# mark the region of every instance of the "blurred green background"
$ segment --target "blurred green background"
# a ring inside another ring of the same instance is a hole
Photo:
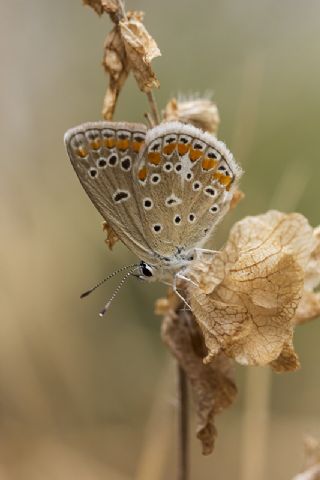
[[[153,314],[153,301],[165,292],[164,287],[132,281],[122,290],[105,319],[96,315],[115,288],[111,281],[83,302],[78,294],[117,267],[130,263],[133,256],[119,244],[111,254],[105,246],[99,216],[81,188],[67,158],[62,141],[65,130],[81,122],[99,119],[107,81],[101,66],[103,41],[111,26],[107,17],[98,18],[90,8],[81,6],[81,1],[18,0],[11,2],[2,1],[0,38],[1,60],[0,92],[1,98],[1,217],[0,428],[0,479],[21,480],[55,479],[162,480],[175,478],[176,451],[175,366],[159,337],[160,319]],[[320,1],[283,0],[155,1],[127,0],[127,8],[146,11],[145,24],[163,53],[153,64],[162,85],[156,96],[162,109],[171,97],[180,93],[213,91],[222,119],[219,137],[226,142],[246,171],[240,187],[247,193],[244,202],[220,225],[215,244],[224,242],[231,225],[245,215],[262,213],[271,207],[286,211],[297,210],[307,216],[313,226],[319,224],[319,163],[320,61]],[[236,405],[217,419],[219,435],[214,455],[204,459],[192,430],[192,479],[250,479],[244,472],[244,425],[245,397],[259,396],[269,382],[270,393],[266,408],[251,414],[256,433],[250,435],[253,456],[262,431],[259,422],[267,414],[263,471],[257,478],[290,479],[302,466],[302,435],[307,432],[320,436],[319,321],[297,329],[294,342],[303,366],[299,372],[280,376],[255,369],[249,383],[245,368],[237,368],[239,395]],[[115,119],[141,121],[148,104],[131,78],[121,95]]]

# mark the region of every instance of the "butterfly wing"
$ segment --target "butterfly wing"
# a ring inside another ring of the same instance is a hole
[[[170,122],[158,126],[148,131],[140,160],[135,165],[134,174],[139,183],[134,183],[139,190],[138,196],[141,200],[138,206],[145,225],[145,237],[147,242],[160,256],[171,257],[182,252],[189,252],[195,247],[200,247],[206,240],[216,225],[228,210],[235,186],[241,175],[241,170],[224,144],[211,135],[195,127],[177,122]]]
[[[152,263],[153,255],[145,240],[142,220],[135,196],[133,175],[134,165],[145,140],[146,128],[144,124],[138,124],[107,122],[94,122],[84,124],[69,130],[65,135],[66,148],[72,164],[84,189],[97,209],[121,239],[139,258]]]

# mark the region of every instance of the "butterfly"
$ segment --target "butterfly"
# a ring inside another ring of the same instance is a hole
[[[215,227],[229,209],[234,190],[241,175],[241,169],[223,142],[217,140],[214,136],[191,125],[178,122],[163,123],[148,130],[144,124],[100,121],[80,125],[67,131],[65,135],[65,144],[73,167],[84,189],[96,208],[121,240],[141,261],[138,267],[138,277],[150,281],[158,280],[170,282],[185,271],[195,257],[196,251],[202,247],[212,233]]]

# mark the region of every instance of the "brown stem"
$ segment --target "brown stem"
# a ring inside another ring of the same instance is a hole
[[[148,124],[149,129],[150,128],[153,128],[155,126],[153,118],[149,112],[146,112],[144,115]]]
[[[125,8],[124,6],[124,2],[122,0],[118,0],[119,10],[121,13],[121,15],[122,19],[126,20],[127,19],[126,14]]]
[[[156,125],[160,123],[161,121],[158,109],[154,95],[152,91],[146,93],[149,103],[151,110],[152,115],[154,120],[154,122]]]
[[[183,369],[178,365],[178,443],[178,473],[177,480],[188,480],[189,476],[189,463],[188,434],[188,397],[187,378],[185,373]]]
[[[115,24],[119,24],[120,21],[128,19],[127,18],[125,9],[123,1],[121,0],[117,0],[118,6],[118,10],[115,12],[108,12],[111,19]]]

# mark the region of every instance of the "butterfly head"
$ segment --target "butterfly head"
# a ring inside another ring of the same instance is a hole
[[[151,282],[156,280],[158,276],[157,274],[159,270],[155,267],[143,261],[141,261],[137,269],[137,273],[134,273],[134,277],[135,276],[140,279],[146,281]]]

